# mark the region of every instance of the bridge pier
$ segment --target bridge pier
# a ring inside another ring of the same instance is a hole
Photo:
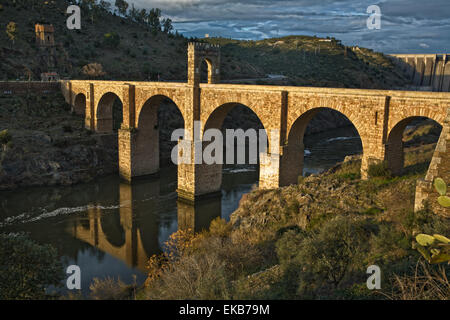
[[[180,198],[177,203],[178,230],[188,231],[193,232],[200,232],[209,229],[211,222],[216,218],[221,216],[221,196],[220,194],[215,197],[198,202],[194,203],[187,202]]]
[[[210,143],[206,142],[189,140],[180,140],[179,143],[178,155],[179,159],[178,170],[178,187],[177,191],[179,198],[192,202],[220,194],[222,181],[222,164],[205,164],[202,158],[203,149]],[[184,153],[190,150],[190,158]]]
[[[138,247],[137,234],[138,230],[134,220],[133,211],[133,190],[132,186],[124,184],[120,184],[119,188],[120,210],[119,208],[120,216],[120,225],[122,226],[125,233],[125,242],[122,254],[124,259],[128,265],[135,266],[137,265]]]
[[[298,178],[303,174],[304,148],[303,144],[293,144],[281,147],[280,148],[281,154],[267,153],[260,153],[260,172],[259,187],[262,189],[272,189],[299,183],[298,182]]]
[[[88,89],[86,99],[85,123],[85,128],[92,131],[95,131],[95,110],[94,89],[94,84],[90,83],[88,87]]]
[[[156,174],[160,171],[159,150],[159,135],[157,130],[152,127],[149,131],[132,128],[124,128],[118,130],[118,142],[119,164],[119,175],[123,180],[131,182],[136,177]]]

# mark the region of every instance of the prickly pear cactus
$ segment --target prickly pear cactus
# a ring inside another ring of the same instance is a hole
[[[436,190],[440,195],[438,198],[438,203],[442,206],[446,208],[450,208],[450,197],[447,196],[447,185],[445,181],[444,180],[440,178],[436,178],[434,182],[434,186]]]
[[[430,235],[424,234],[420,234],[416,236],[416,243],[413,244],[413,248],[418,250],[422,255],[429,263],[434,264],[446,262],[450,262],[450,240],[444,236],[438,234]]]

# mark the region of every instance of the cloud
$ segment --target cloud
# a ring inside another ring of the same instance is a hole
[[[348,0],[212,0],[128,0],[139,8],[160,8],[164,14],[173,20],[175,28],[187,36],[203,37],[207,33],[213,36],[230,37],[240,39],[260,39],[269,37],[301,34],[323,36],[333,36],[342,40],[344,44],[366,46],[382,52],[409,52],[413,53],[434,52],[449,52],[450,28],[450,0],[435,0],[427,2],[420,0]],[[381,9],[381,30],[368,30],[366,23],[368,17],[367,8],[371,5],[378,5]],[[420,44],[427,44],[427,48]]]

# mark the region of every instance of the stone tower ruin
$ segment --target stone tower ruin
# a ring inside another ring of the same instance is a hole
[[[48,25],[36,24],[35,27],[36,40],[36,44],[39,50],[39,61],[43,69],[44,70],[40,70],[44,72],[52,71],[56,66],[56,49],[54,37],[54,29],[53,25]]]

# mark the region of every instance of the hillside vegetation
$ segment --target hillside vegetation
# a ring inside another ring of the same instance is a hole
[[[221,44],[222,48],[222,79],[264,79],[269,74],[281,74],[287,77],[285,82],[290,85],[376,88],[387,88],[402,86],[405,82],[404,77],[396,72],[390,60],[382,54],[361,48],[350,49],[342,45],[336,39],[320,39],[315,37],[297,36],[257,41],[243,41],[219,38],[203,39],[188,39],[173,31],[170,19],[163,19],[158,9],[138,10],[131,6],[126,10],[110,6],[104,1],[81,1],[82,17],[81,30],[69,30],[66,26],[66,10],[71,1],[19,0],[0,0],[0,58],[0,70],[3,79],[40,79],[40,73],[48,71],[38,60],[39,50],[36,46],[34,28],[35,23],[53,24],[55,31],[56,53],[56,71],[64,78],[80,79],[91,78],[123,80],[157,80],[159,75],[160,80],[185,80],[187,65],[187,42],[195,40]],[[103,72],[98,72],[97,77],[83,73],[83,67],[96,62],[102,66]],[[9,22],[14,22],[15,26],[12,38],[6,33]],[[255,83],[271,84],[271,80],[260,80]]]
[[[209,230],[195,235],[187,231],[179,231],[168,240],[167,247],[170,253],[151,257],[149,264],[149,275],[145,287],[138,295],[139,299],[378,299],[432,299],[441,300],[450,298],[450,285],[448,280],[450,264],[428,265],[411,245],[415,236],[420,233],[436,233],[448,235],[450,225],[448,219],[438,216],[428,209],[418,212],[413,211],[416,179],[423,176],[432,153],[427,147],[419,151],[407,151],[406,173],[398,178],[386,173],[366,181],[360,179],[360,161],[347,161],[325,173],[301,178],[298,185],[270,190],[260,190],[256,189],[242,198],[239,207],[231,216],[231,221],[227,223],[219,218],[212,222]],[[371,290],[367,288],[367,268],[371,265],[377,265],[382,269],[381,290]]]

